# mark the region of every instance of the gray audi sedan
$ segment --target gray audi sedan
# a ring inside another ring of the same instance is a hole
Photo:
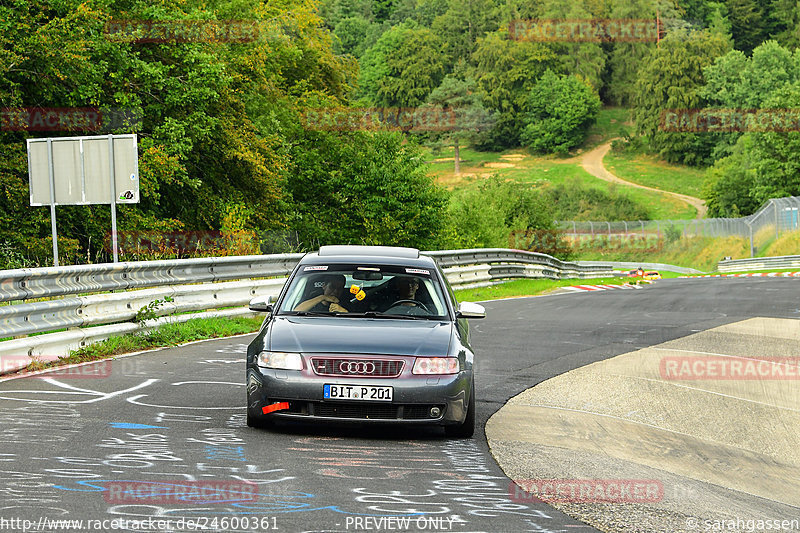
[[[449,283],[434,260],[415,249],[377,246],[322,246],[319,251],[305,255],[296,266],[277,298],[257,298],[250,302],[251,309],[267,313],[263,325],[247,351],[247,425],[264,428],[277,419],[355,423],[394,423],[443,426],[448,437],[472,437],[475,423],[473,352],[469,343],[468,318],[484,318],[484,307],[467,301],[458,304]]]

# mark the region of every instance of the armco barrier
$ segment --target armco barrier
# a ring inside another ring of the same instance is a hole
[[[665,271],[686,274],[703,274],[703,272],[692,268],[659,263],[633,262],[611,262],[589,261],[577,261],[578,264],[584,266],[595,266],[597,265],[610,266],[616,269],[631,270],[641,268],[644,270],[650,270]]]
[[[287,276],[303,254],[281,254],[277,255],[222,257],[91,265],[80,265],[3,271],[0,283],[0,302],[116,290],[122,290],[189,283],[220,281],[249,278]]]
[[[785,269],[800,268],[800,256],[795,255],[793,256],[782,256],[759,258],[728,260],[719,261],[717,268],[718,272],[737,272],[757,270]]]
[[[0,342],[0,356],[65,356],[69,351],[112,336],[153,327],[163,322],[180,321],[207,316],[231,316],[252,314],[246,305],[254,297],[278,294],[287,277],[303,254],[201,258],[196,259],[71,266],[0,271],[0,302],[23,302],[0,306],[0,338],[46,333]],[[506,279],[521,278],[586,278],[612,276],[611,266],[605,264],[585,265],[561,261],[548,255],[510,249],[472,249],[422,252],[435,258],[453,286],[463,288],[487,285]],[[154,311],[159,318],[141,325],[134,321],[138,311],[157,299],[162,302]],[[201,313],[183,314],[192,311]]]

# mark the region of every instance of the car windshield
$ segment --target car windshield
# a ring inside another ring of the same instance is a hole
[[[443,290],[432,269],[365,265],[326,265],[303,267],[293,278],[285,296],[281,303],[277,314],[309,316],[366,316],[379,318],[430,319],[444,319],[449,315]]]

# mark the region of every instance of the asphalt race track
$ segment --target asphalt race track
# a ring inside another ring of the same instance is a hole
[[[342,428],[282,425],[271,431],[246,428],[244,409],[244,347],[250,336],[204,342],[152,352],[31,378],[3,380],[0,387],[0,531],[285,531],[332,531],[584,532],[596,530],[544,504],[522,499],[491,457],[482,430],[471,440],[447,440],[439,430],[375,427]],[[642,290],[585,292],[487,302],[487,319],[473,322],[479,427],[511,397],[540,382],[583,365],[751,317],[800,318],[800,280],[792,278],[715,278],[662,280]]]

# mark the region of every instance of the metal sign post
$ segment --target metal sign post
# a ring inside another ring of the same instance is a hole
[[[117,231],[116,208],[115,166],[114,149],[114,142],[113,135],[109,133],[108,138],[109,164],[109,178],[111,194],[110,201],[111,214],[112,232],[112,240],[113,260],[114,264],[118,262],[118,248]]]
[[[59,267],[56,219],[55,200],[55,186],[54,171],[52,151],[52,139],[47,139],[48,165],[49,182],[50,196],[51,224],[53,247],[54,266]]]
[[[54,265],[58,266],[57,234],[55,212],[55,205],[73,205],[110,204],[111,212],[113,260],[118,261],[118,244],[116,203],[139,203],[139,193],[137,138],[135,134],[114,135],[110,134],[98,136],[44,138],[27,140],[30,186],[30,205],[49,205],[51,209],[51,220],[53,237]]]

